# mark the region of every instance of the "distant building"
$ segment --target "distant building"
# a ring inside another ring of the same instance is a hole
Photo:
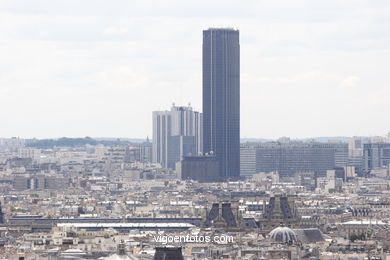
[[[27,176],[19,175],[17,176],[15,176],[14,180],[13,187],[15,190],[20,191],[29,189],[30,185],[30,180]]]
[[[381,136],[374,136],[370,138],[369,141],[371,143],[385,143],[387,141],[387,137]]]
[[[133,144],[130,146],[126,148],[125,161],[130,163],[134,162],[138,162],[147,163],[152,162],[152,144],[149,140],[148,137],[146,141],[146,142],[141,143],[137,144]]]
[[[226,28],[212,28],[203,31],[203,111],[204,115],[203,134],[203,138],[204,152],[214,152],[220,164],[220,177],[224,179],[237,179],[240,174],[240,54],[239,31],[234,29]]]
[[[355,178],[357,175],[356,167],[354,166],[346,166],[344,169],[347,180],[350,179]]]
[[[10,158],[6,160],[6,164],[7,168],[15,168],[22,167],[27,168],[31,166],[32,164],[32,158],[23,158],[13,157],[15,158]]]
[[[344,167],[348,165],[348,158],[349,158],[348,154],[349,152],[347,143],[343,143],[340,142],[336,143],[326,143],[324,147],[325,149],[328,147],[332,149],[334,149],[335,167]]]
[[[295,175],[295,182],[296,184],[304,187],[308,190],[312,191],[316,189],[317,185],[317,173],[315,172],[297,172]]]
[[[118,173],[122,173],[124,169],[124,165],[126,156],[126,149],[127,148],[118,146],[119,147],[109,147],[109,148],[105,150],[104,156],[102,159],[104,163],[104,171],[107,177],[112,178],[114,178]]]
[[[269,172],[265,173],[264,172],[260,173],[257,173],[252,175],[252,179],[255,181],[260,182],[264,182],[269,181],[272,183],[279,183],[280,179],[279,177],[279,173],[277,172]]]
[[[363,156],[359,156],[361,157],[350,157],[348,158],[348,162],[347,166],[353,166],[357,168],[358,169],[362,169],[363,167]],[[363,152],[362,153],[363,155]]]
[[[173,105],[170,111],[157,111],[153,112],[153,162],[160,163],[163,167],[168,168],[175,169],[175,164],[183,158],[183,156],[193,155],[197,155],[202,152],[202,114],[193,110],[192,107],[177,106]]]
[[[384,143],[380,142],[382,143],[374,143],[364,144],[363,161],[364,166],[363,167],[366,172],[370,171],[376,168],[389,167],[390,163],[390,143]]]
[[[39,159],[41,155],[41,151],[40,149],[32,148],[22,147],[24,148],[19,148],[19,157],[22,158],[31,158],[33,160],[37,160]]]
[[[242,175],[248,175],[252,172],[270,172],[277,171],[281,177],[293,177],[298,172],[315,172],[320,175],[325,175],[327,170],[333,169],[336,167],[343,167],[348,165],[348,145],[343,143],[292,142],[270,142],[266,143],[251,143],[241,144],[241,167],[243,168]]]
[[[32,175],[21,175],[15,176],[13,184],[13,188],[18,191],[29,190],[43,190],[47,189],[56,190],[60,190],[65,189],[69,187],[69,179],[61,176],[53,176],[49,175],[47,176],[42,174]]]
[[[361,157],[363,154],[363,142],[361,137],[357,137],[355,136],[350,138],[348,143],[349,153],[349,157]]]
[[[185,156],[182,161],[177,163],[177,172],[179,176],[182,180],[190,179],[191,180],[195,180],[201,182],[215,182],[221,180],[219,176],[219,162],[215,156],[210,156],[204,155],[206,156]]]
[[[240,175],[243,176],[251,176],[256,173],[256,148],[253,147],[241,146],[240,153]]]
[[[45,189],[57,190],[66,189],[68,186],[69,188],[69,179],[64,177],[48,176],[45,179]]]
[[[345,178],[345,174],[343,169],[336,169],[334,170],[328,170],[325,177],[321,177],[317,178],[317,188],[327,193],[342,192],[343,178]]]

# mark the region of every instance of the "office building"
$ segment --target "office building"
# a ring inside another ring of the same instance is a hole
[[[241,165],[246,171],[241,173],[247,175],[248,173],[253,172],[253,166],[255,163],[255,172],[271,172],[276,171],[280,174],[281,178],[288,177],[292,177],[298,172],[315,172],[319,175],[325,175],[327,170],[333,169],[336,167],[345,167],[348,163],[348,145],[343,143],[323,143],[309,142],[311,143],[297,142],[282,143],[278,142],[270,142],[266,143],[248,143],[240,145],[242,153],[241,158]]]
[[[361,157],[363,153],[363,142],[361,137],[358,137],[354,136],[349,139],[349,157]]]
[[[13,188],[18,191],[26,190],[30,188],[30,178],[29,180],[28,176],[22,175],[16,175],[14,178],[13,184]]]
[[[256,173],[256,148],[253,147],[249,147],[245,145],[241,145],[240,152],[240,175],[243,176],[251,176]]]
[[[388,167],[389,167],[390,163],[390,143],[384,143],[380,142],[382,143],[374,143],[364,144],[363,157],[363,167],[366,172],[370,171],[377,168]]]
[[[335,163],[335,167],[344,167],[348,165],[349,158],[348,153],[349,155],[349,150],[348,145],[347,143],[343,143],[339,142],[337,143],[327,143],[330,145],[323,147],[326,149],[330,147],[332,149],[334,149],[335,155],[334,153]]]
[[[222,179],[233,179],[238,177],[240,173],[240,56],[239,31],[232,29],[222,29],[213,28],[203,31],[203,112],[204,116],[203,123],[203,144],[205,153],[213,152],[220,163],[220,172],[219,174]]]
[[[183,156],[202,154],[202,114],[193,110],[191,106],[186,107],[173,105],[170,111],[157,111],[153,112],[153,162],[160,163],[163,167],[168,168],[175,169],[175,164],[183,158]]]
[[[48,189],[55,190],[60,190],[65,189],[69,187],[69,178],[61,176],[48,176],[41,174],[34,175],[18,175],[14,177],[13,186],[14,189],[20,191],[27,190],[31,190],[40,191]]]
[[[195,180],[201,182],[215,182],[219,180],[219,163],[215,156],[206,155],[204,156],[184,156],[183,160],[177,163],[176,169],[180,179],[185,180],[189,179],[190,180]]]

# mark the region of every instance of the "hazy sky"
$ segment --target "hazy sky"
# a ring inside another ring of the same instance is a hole
[[[241,57],[241,137],[274,138],[281,136],[299,137],[369,135],[383,135],[390,130],[390,0],[370,0],[285,0],[251,1],[203,0],[190,1],[106,0],[0,0],[0,136],[38,137],[86,136],[101,137],[145,137],[152,134],[152,111],[169,109],[173,102],[180,105],[190,102],[195,109],[201,110],[202,72],[201,56],[202,48],[202,30],[211,27],[234,27],[240,29]]]

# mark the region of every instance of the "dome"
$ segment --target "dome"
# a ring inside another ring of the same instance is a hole
[[[269,237],[274,240],[279,242],[286,243],[292,243],[297,241],[297,236],[293,230],[287,227],[278,227],[274,229],[269,233]]]

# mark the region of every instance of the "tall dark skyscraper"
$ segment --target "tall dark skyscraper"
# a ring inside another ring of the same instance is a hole
[[[203,151],[208,152],[212,151],[216,156],[220,164],[220,176],[222,180],[238,178],[240,171],[240,55],[239,34],[239,30],[229,29],[212,28],[203,31]]]

